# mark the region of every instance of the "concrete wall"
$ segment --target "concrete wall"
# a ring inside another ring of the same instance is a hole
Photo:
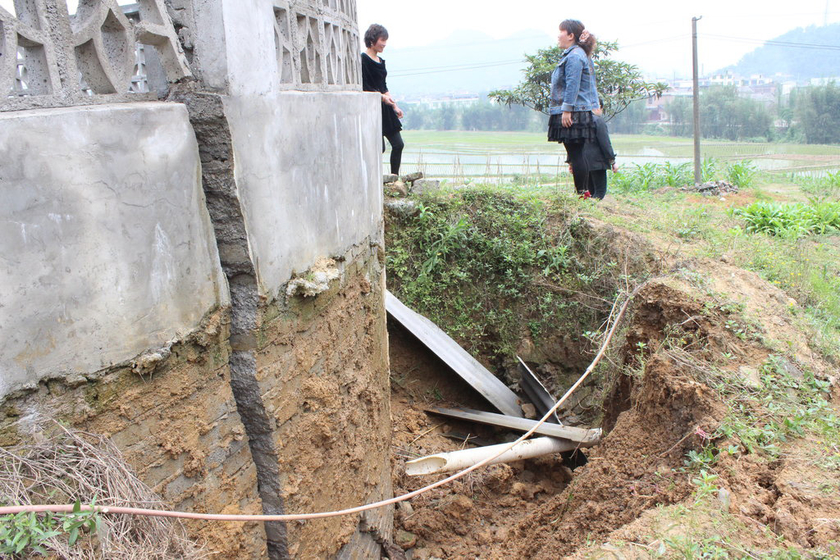
[[[89,374],[131,359],[145,351],[157,349],[195,329],[204,315],[228,301],[200,181],[197,145],[183,106],[146,103],[79,108],[0,113],[0,158],[4,162],[0,177],[0,262],[0,397],[50,377]]]
[[[174,507],[193,511],[271,513],[323,511],[363,504],[390,496],[390,423],[387,340],[385,327],[380,115],[378,95],[361,93],[355,0],[167,0],[175,25],[161,15],[162,0],[140,0],[137,25],[120,33],[122,43],[144,38],[155,43],[168,78],[167,103],[114,105],[0,114],[0,158],[0,197],[9,203],[0,209],[0,446],[28,440],[36,413],[46,413],[78,427],[111,436],[140,476]],[[365,514],[302,524],[190,525],[193,535],[207,540],[210,551],[224,558],[379,558],[382,542],[391,538],[392,510],[382,509]],[[128,101],[125,48],[102,48],[102,71],[114,75],[95,84],[93,97],[79,91],[67,14],[47,9],[53,34],[41,39],[56,55],[62,90],[0,101],[0,110]],[[104,41],[96,20],[117,9],[113,0],[91,0],[83,18],[97,41]],[[92,83],[94,56],[77,59]],[[293,289],[312,275],[320,279],[315,288]],[[28,9],[38,11],[56,0],[33,0]],[[0,86],[10,83],[10,65],[0,70]],[[16,20],[11,27],[25,36],[31,31]]]
[[[365,239],[378,239],[382,231],[382,189],[378,163],[381,156],[381,138],[370,132],[378,130],[380,116],[378,95],[365,93],[322,93],[283,92],[270,95],[251,97],[225,97],[225,108],[232,135],[236,162],[235,175],[249,231],[252,254],[262,294],[272,296],[289,281],[293,271],[303,273],[320,258],[344,255],[351,247]]]

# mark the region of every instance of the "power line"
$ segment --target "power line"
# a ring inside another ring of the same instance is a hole
[[[550,35],[547,34],[538,36],[537,35],[525,37],[510,37],[502,39],[490,39],[481,41],[466,43],[444,44],[422,46],[422,45],[410,47],[394,47],[391,52],[401,54],[413,51],[421,50],[426,51],[459,49],[467,47],[479,46],[507,42],[521,42],[532,41],[536,39],[542,39],[546,37],[550,37]]]
[[[619,49],[633,48],[635,47],[642,46],[659,43],[669,42],[677,40],[682,40],[691,37],[687,34],[681,34],[683,35],[671,36],[671,37],[655,39],[648,41],[626,45],[619,43]]]
[[[406,71],[389,73],[389,78],[394,77],[402,77],[436,73],[457,71],[489,68],[517,64],[522,64],[526,61],[519,59],[517,60],[471,64],[470,65],[448,66],[412,69]]]
[[[800,43],[787,41],[765,40],[711,34],[703,34],[702,37],[709,37],[739,42],[755,44],[811,49],[818,50],[840,50],[840,45],[832,45],[808,43]]]

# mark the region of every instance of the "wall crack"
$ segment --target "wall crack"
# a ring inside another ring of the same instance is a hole
[[[238,412],[245,428],[253,461],[256,467],[258,491],[262,504],[263,513],[274,515],[285,513],[277,451],[273,439],[273,426],[265,408],[256,376],[257,368],[256,362],[258,314],[260,301],[254,264],[251,260],[243,213],[236,189],[232,139],[221,96],[217,94],[183,90],[173,92],[169,100],[182,103],[186,106],[197,138],[202,169],[202,181],[207,206],[213,226],[222,268],[228,281],[231,305],[230,358],[230,382]],[[265,522],[268,556],[272,560],[289,559],[286,524],[281,522]]]

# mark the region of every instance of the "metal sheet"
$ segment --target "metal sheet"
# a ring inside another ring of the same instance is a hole
[[[517,356],[519,362],[518,366],[521,376],[520,386],[528,398],[535,406],[542,418],[556,403],[556,400],[542,384],[536,376],[527,366],[521,358]],[[555,412],[546,421],[562,425],[562,423]]]
[[[516,418],[498,414],[466,409],[448,409],[435,407],[427,410],[430,412],[454,418],[492,425],[519,431],[526,432],[539,422],[523,418]],[[537,429],[535,433],[570,440],[576,442],[582,447],[588,447],[596,444],[600,441],[601,429],[589,429],[552,424],[544,424]]]
[[[430,320],[407,307],[387,290],[385,298],[387,312],[408,330],[501,412],[512,417],[523,417],[518,396],[476,360]]]

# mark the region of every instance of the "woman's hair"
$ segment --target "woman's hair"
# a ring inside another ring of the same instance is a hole
[[[594,35],[588,32],[585,33],[585,28],[581,21],[569,19],[560,23],[560,29],[572,34],[575,39],[575,43],[583,48],[587,56],[591,56],[596,46],[596,39]],[[581,37],[582,35],[586,36],[582,41]]]
[[[377,42],[379,38],[384,38],[387,40],[389,36],[387,31],[385,27],[379,24],[372,24],[365,33],[364,38],[365,46],[369,48],[373,46]]]

